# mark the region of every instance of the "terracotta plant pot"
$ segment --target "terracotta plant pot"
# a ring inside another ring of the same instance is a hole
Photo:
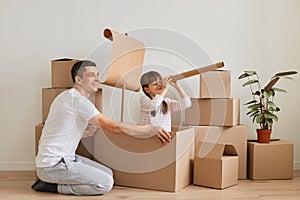
[[[257,139],[259,143],[269,143],[270,141],[270,137],[272,130],[268,129],[256,129],[257,133]]]

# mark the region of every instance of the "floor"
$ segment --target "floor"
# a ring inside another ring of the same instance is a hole
[[[275,200],[300,200],[300,170],[296,170],[294,173],[294,179],[290,180],[275,180],[261,181],[239,180],[238,185],[222,190],[213,189],[191,185],[176,193],[163,192],[115,186],[109,193],[101,196],[87,196],[81,197],[70,195],[66,195],[47,193],[42,193],[31,190],[30,186],[35,181],[34,171],[0,171],[0,200],[13,200],[11,199],[34,200],[38,199],[41,200],[55,199],[60,200],[83,199],[124,199],[128,200],[139,199],[154,199],[158,200],[171,199],[208,199],[212,200],[216,199],[247,199],[254,200],[261,199],[266,200],[270,199]]]

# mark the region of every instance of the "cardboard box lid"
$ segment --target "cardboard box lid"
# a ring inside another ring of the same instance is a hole
[[[198,142],[196,146],[196,151],[195,156],[199,158],[200,159],[208,158],[211,159],[222,159],[222,156],[227,156],[231,155],[232,156],[236,156],[238,155],[236,150],[234,146],[231,144],[214,143],[206,142]]]

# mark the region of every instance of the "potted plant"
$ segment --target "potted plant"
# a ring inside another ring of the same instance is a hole
[[[280,108],[274,103],[274,97],[277,92],[286,92],[286,90],[274,87],[280,78],[285,78],[293,80],[290,76],[298,73],[295,71],[288,71],[277,73],[272,77],[268,84],[264,87],[262,87],[261,82],[258,75],[255,71],[244,71],[244,73],[240,75],[238,79],[242,79],[247,78],[247,81],[241,86],[249,86],[252,98],[252,100],[244,104],[250,110],[246,114],[251,118],[253,123],[258,123],[260,127],[257,131],[257,136],[258,142],[263,143],[269,143],[270,139],[270,135],[272,131],[272,126],[274,121],[278,121],[278,117],[275,113],[279,112]]]

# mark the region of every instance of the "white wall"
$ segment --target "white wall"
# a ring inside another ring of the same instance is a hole
[[[278,71],[292,69],[300,71],[300,0],[200,0],[182,1],[178,0],[166,1],[159,0],[145,1],[134,0],[122,1],[107,1],[99,0],[81,1],[71,0],[61,1],[57,0],[47,1],[29,0],[25,1],[9,0],[0,0],[0,24],[1,32],[0,36],[1,74],[0,125],[0,170],[22,170],[33,169],[34,155],[34,126],[41,121],[41,88],[50,86],[50,61],[55,58],[68,57],[81,59],[88,57],[95,47],[104,41],[102,31],[107,27],[120,31],[130,31],[147,27],[154,27],[171,31],[190,38],[206,51],[211,61],[224,61],[227,69],[232,71],[232,96],[241,98],[242,103],[249,99],[248,90],[241,87],[241,82],[236,79],[244,70],[254,69],[261,73],[263,79],[267,79]],[[298,125],[299,121],[300,109],[297,104],[300,100],[299,89],[300,83],[299,76],[295,76],[295,83],[282,79],[278,85],[288,90],[288,94],[278,95],[277,100],[278,104],[282,109],[279,114],[279,122],[274,125],[273,136],[294,142],[295,146],[295,167],[300,169],[300,137]],[[241,123],[248,125],[248,137],[254,137],[255,125],[251,125],[250,120],[245,116],[246,110],[242,106],[241,113]],[[112,116],[107,105],[114,94],[119,92],[105,88],[104,111],[107,115]],[[168,55],[156,53],[155,58],[174,66],[173,70],[182,70],[176,59],[167,62]],[[139,111],[132,108],[130,113],[135,121],[134,113]],[[148,57],[150,64],[152,60]]]

